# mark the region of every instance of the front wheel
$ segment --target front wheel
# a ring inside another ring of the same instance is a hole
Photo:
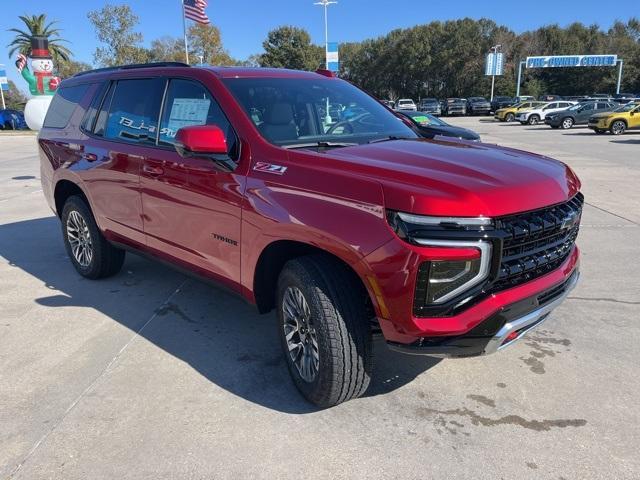
[[[125,256],[125,251],[117,248],[110,244],[101,233],[88,206],[80,196],[70,196],[65,203],[61,216],[63,237],[66,250],[74,267],[82,276],[92,279],[104,278],[116,274],[121,269]]]
[[[571,117],[568,117],[563,119],[561,125],[562,129],[569,129],[573,127],[574,121]]]
[[[540,119],[541,118],[537,115],[531,115],[528,119],[527,123],[530,125],[536,125],[539,123]]]
[[[347,267],[330,257],[322,255],[312,255],[288,261],[278,278],[277,301],[279,334],[290,373],[297,388],[307,400],[320,407],[329,407],[362,395],[369,385],[372,368],[372,344],[368,313],[365,300],[367,294],[357,278]]]
[[[610,128],[610,132],[614,135],[620,135],[624,133],[626,129],[626,125],[624,121],[619,120],[614,122],[613,123]]]
[[[507,113],[505,117],[505,121],[508,122],[513,122],[515,119],[515,115],[512,113]]]

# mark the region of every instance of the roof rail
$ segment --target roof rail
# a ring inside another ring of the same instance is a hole
[[[185,63],[179,62],[151,62],[149,63],[130,64],[111,67],[107,67],[89,70],[77,73],[73,76],[76,77],[88,74],[95,73],[112,71],[145,68],[172,67],[190,67],[190,65]]]

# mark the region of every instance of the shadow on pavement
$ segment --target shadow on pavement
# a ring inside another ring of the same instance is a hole
[[[279,342],[274,315],[259,315],[254,307],[235,296],[194,279],[188,279],[182,290],[168,301],[166,291],[171,285],[173,290],[188,278],[162,265],[128,253],[122,272],[113,278],[97,281],[86,280],[77,274],[66,256],[62,243],[58,218],[50,217],[0,225],[0,253],[10,264],[37,278],[50,288],[59,291],[52,295],[35,299],[38,304],[51,308],[73,306],[93,308],[136,333],[154,315],[154,319],[139,333],[142,337],[171,355],[183,361],[216,385],[244,399],[271,409],[294,414],[310,413],[317,410],[300,396],[290,379]],[[407,356],[390,351],[381,339],[374,342],[375,362],[374,378],[366,396],[385,394],[403,386],[439,362],[436,358]],[[153,311],[137,308],[138,298],[150,295],[158,296],[157,309]],[[159,293],[152,285],[165,284],[165,289]]]
[[[610,140],[610,143],[627,144],[640,144],[640,138],[635,138],[637,139],[627,139],[621,140],[623,139],[615,140]]]

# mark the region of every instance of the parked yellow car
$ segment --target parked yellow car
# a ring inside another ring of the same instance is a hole
[[[597,114],[590,117],[588,123],[588,127],[599,134],[603,134],[608,130],[614,135],[619,135],[630,129],[640,129],[640,101],[633,101],[623,106],[612,112]]]
[[[497,110],[494,115],[494,118],[500,121],[505,122],[511,122],[515,120],[516,113],[522,109],[529,108],[544,104],[546,102],[534,101],[526,101],[515,105]]]

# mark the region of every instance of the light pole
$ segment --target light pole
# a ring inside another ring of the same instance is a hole
[[[329,69],[328,60],[328,19],[327,12],[329,5],[338,3],[337,1],[325,0],[321,0],[313,4],[315,5],[319,5],[324,7],[324,15],[325,37],[325,69]],[[331,123],[331,117],[329,113],[329,109],[330,105],[329,101],[329,97],[327,94],[326,105],[325,122],[327,125]]]
[[[325,68],[328,69],[327,52],[328,54],[328,19],[327,14],[328,6],[332,4],[336,4],[339,2],[335,1],[325,0],[321,0],[313,4],[315,5],[319,5],[324,7],[324,15],[325,37]]]
[[[493,52],[493,62],[492,77],[491,92],[491,96],[490,101],[493,101],[494,95],[495,76],[497,64],[497,60],[498,56],[497,55],[498,51],[501,47],[501,43],[490,48]]]

